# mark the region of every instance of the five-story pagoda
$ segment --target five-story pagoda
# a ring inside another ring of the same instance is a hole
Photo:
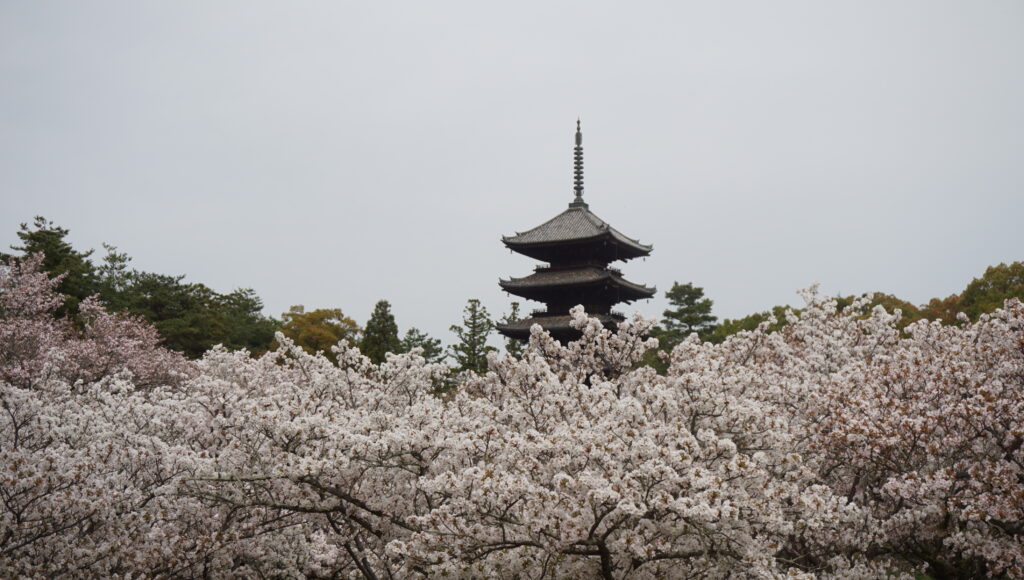
[[[578,120],[575,138],[574,163],[574,184],[575,198],[567,210],[533,229],[502,238],[503,243],[513,251],[544,262],[529,276],[499,281],[500,286],[508,293],[544,303],[547,309],[534,311],[530,317],[516,322],[497,325],[497,329],[505,336],[522,339],[528,338],[532,324],[539,324],[555,338],[564,343],[579,337],[580,332],[570,327],[569,309],[582,304],[589,315],[598,317],[606,327],[612,328],[625,317],[611,309],[617,303],[651,298],[656,290],[626,280],[618,269],[609,267],[610,262],[648,256],[653,248],[624,235],[592,213],[583,199],[583,155],[581,127]]]

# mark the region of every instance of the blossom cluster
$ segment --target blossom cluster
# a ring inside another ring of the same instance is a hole
[[[450,370],[411,352],[374,364],[342,341],[331,357],[307,353],[279,335],[280,348],[259,358],[217,347],[192,364],[161,348],[154,330],[137,320],[107,313],[96,301],[83,305],[83,329],[52,317],[61,299],[35,260],[27,260],[0,272],[0,577],[144,576],[405,578],[892,577],[918,574],[1024,577],[1024,306],[1015,302],[975,323],[949,327],[923,321],[898,331],[898,314],[856,303],[842,311],[812,290],[805,292],[807,306],[780,332],[768,332],[771,321],[714,346],[693,336],[672,350],[664,376],[639,362],[656,341],[646,337],[652,322],[636,316],[611,332],[578,308],[572,312],[582,339],[563,346],[536,327],[522,358],[490,356],[488,373],[469,376],[448,394],[435,391]]]

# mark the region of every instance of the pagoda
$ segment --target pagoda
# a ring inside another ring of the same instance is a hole
[[[657,290],[625,280],[620,270],[609,266],[611,262],[649,256],[652,248],[624,235],[594,214],[583,200],[583,153],[581,128],[578,120],[574,151],[574,185],[575,197],[566,210],[542,224],[527,231],[502,238],[504,245],[513,251],[543,262],[530,276],[499,281],[501,288],[512,295],[544,303],[547,308],[535,311],[526,319],[497,325],[497,329],[507,337],[528,339],[532,325],[538,324],[563,344],[578,338],[581,333],[570,326],[569,309],[582,304],[588,315],[598,317],[606,328],[613,329],[625,316],[611,310],[616,303],[652,298]]]

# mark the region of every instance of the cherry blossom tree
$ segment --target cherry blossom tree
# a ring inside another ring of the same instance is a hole
[[[0,268],[0,379],[18,386],[30,388],[39,381],[58,378],[73,384],[77,381],[93,382],[123,371],[130,373],[134,384],[140,387],[178,383],[189,374],[191,368],[182,357],[161,347],[159,334],[151,325],[137,318],[108,313],[95,297],[84,299],[78,307],[83,329],[79,330],[69,319],[55,317],[56,310],[63,302],[62,296],[55,291],[62,277],[49,278],[41,268],[42,254],[13,261],[7,268]]]
[[[876,550],[892,552],[911,562],[926,564],[931,575],[945,577],[993,575],[1024,576],[1024,309],[1016,299],[991,315],[983,315],[977,323],[958,327],[923,321],[909,325],[905,339],[894,328],[894,317],[877,308],[868,318],[833,313],[827,300],[810,315],[822,319],[803,326],[816,326],[816,332],[782,333],[791,347],[816,351],[812,357],[802,352],[816,401],[802,412],[808,436],[800,451],[817,462],[816,468],[833,489],[872,511]]]
[[[819,533],[789,544],[787,557],[810,571],[826,566],[822,559],[838,551],[849,553],[851,537],[861,557],[886,558],[939,577],[1024,574],[1024,342],[1024,307],[1016,301],[974,323],[956,327],[922,320],[898,331],[899,312],[889,313],[879,306],[866,312],[869,296],[839,312],[835,300],[821,297],[813,289],[805,293],[808,307],[780,332],[765,332],[772,319],[755,332],[741,333],[717,348],[691,340],[673,351],[668,375],[703,377],[753,393],[761,413],[783,417],[793,442],[789,446],[826,486],[869,513],[861,534],[846,528],[841,534]]]
[[[344,340],[329,354],[310,354],[280,334],[278,350],[258,357],[217,347],[192,364],[160,348],[151,326],[108,314],[97,301],[83,301],[84,331],[51,315],[61,298],[30,258],[0,274],[0,577],[148,576],[205,577],[557,577],[561,578],[764,577],[1024,576],[1024,306],[1014,301],[992,314],[956,327],[923,321],[898,329],[899,314],[860,301],[840,311],[834,300],[805,291],[807,306],[774,333],[773,320],[714,345],[692,336],[672,349],[664,376],[638,363],[656,341],[646,338],[652,322],[636,317],[610,332],[578,308],[572,313],[583,338],[564,346],[536,327],[521,358],[489,356],[487,373],[469,373],[457,389],[439,396],[434,388],[451,369],[425,361],[417,349],[374,364]]]
[[[447,401],[434,396],[430,385],[446,367],[427,364],[416,355],[392,355],[378,367],[344,343],[336,349],[339,365],[285,343],[278,353],[255,360],[238,353],[213,352],[200,362],[201,374],[192,384],[205,430],[190,437],[202,441],[209,458],[181,490],[186,496],[244,512],[273,509],[320,546],[316,569],[296,567],[295,574],[357,573],[367,577],[400,576],[508,577],[546,573],[558,577],[655,577],[681,572],[705,576],[726,576],[739,569],[779,575],[792,567],[776,558],[790,540],[813,530],[863,520],[862,511],[821,484],[787,446],[793,442],[776,417],[764,415],[748,398],[699,391],[684,379],[667,379],[636,364],[653,342],[643,338],[651,323],[636,318],[613,335],[577,308],[575,321],[584,331],[584,339],[565,348],[538,330],[522,359],[491,357],[492,372],[471,378]],[[832,565],[847,570],[849,561]]]
[[[153,398],[193,376],[195,371],[181,356],[162,349],[153,328],[135,319],[109,315],[95,299],[84,300],[80,306],[84,329],[52,316],[63,300],[54,290],[61,278],[50,279],[40,269],[41,255],[14,262],[0,272],[0,433],[0,577],[68,576],[79,577],[142,572],[155,562],[154,554],[173,546],[144,540],[172,531],[172,526],[153,526],[159,520],[170,522],[169,513],[190,513],[183,502],[158,491],[183,471],[178,456],[167,452],[169,441],[152,432],[171,409]]]

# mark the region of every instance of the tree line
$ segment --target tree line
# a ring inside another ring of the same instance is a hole
[[[254,353],[265,351],[272,342],[279,322],[262,314],[263,303],[252,289],[242,288],[223,295],[200,283],[186,281],[184,275],[168,275],[143,271],[130,267],[131,258],[110,245],[103,245],[106,252],[98,264],[93,262],[94,250],[78,251],[66,240],[69,230],[56,225],[42,217],[36,217],[32,224],[23,224],[18,234],[20,245],[11,246],[21,256],[0,255],[5,263],[14,257],[22,258],[35,254],[43,254],[42,269],[52,276],[62,276],[56,290],[65,297],[56,314],[82,323],[79,305],[88,298],[95,295],[112,311],[138,316],[154,325],[166,346],[195,359],[218,343],[232,350],[246,349]]]
[[[730,336],[745,331],[753,331],[764,323],[771,332],[785,327],[793,317],[800,309],[780,305],[736,319],[725,319],[720,322],[712,312],[714,301],[705,295],[703,288],[690,283],[681,284],[675,281],[665,295],[670,307],[664,311],[660,323],[652,329],[652,336],[659,339],[659,347],[648,353],[644,362],[664,370],[663,357],[690,334],[696,333],[702,341],[720,344]],[[961,293],[951,295],[945,298],[934,298],[920,307],[889,293],[865,293],[870,307],[881,306],[890,312],[900,311],[901,316],[896,325],[901,330],[920,320],[938,321],[943,324],[956,325],[977,321],[983,314],[989,314],[1002,307],[1005,301],[1012,298],[1024,300],[1024,262],[1018,261],[1008,264],[1002,263],[987,268],[983,275],[972,280]],[[838,308],[844,308],[854,303],[859,296],[836,296]]]
[[[495,349],[486,343],[495,323],[477,298],[467,301],[461,324],[450,327],[460,341],[445,348],[439,340],[412,326],[401,336],[389,301],[380,299],[363,327],[338,308],[319,308],[308,311],[301,305],[292,307],[278,319],[263,314],[263,302],[252,288],[239,288],[223,295],[201,283],[186,281],[184,275],[166,275],[138,270],[130,266],[131,258],[113,246],[104,244],[105,254],[96,264],[93,250],[79,251],[68,240],[69,230],[39,216],[31,223],[22,224],[18,236],[20,243],[11,247],[17,254],[0,254],[3,264],[35,254],[43,255],[42,270],[61,279],[56,290],[65,298],[55,314],[83,324],[79,305],[89,297],[97,296],[110,311],[139,317],[155,326],[166,347],[196,360],[218,343],[230,350],[244,349],[255,355],[279,348],[274,334],[279,331],[311,355],[320,352],[334,362],[338,361],[332,349],[340,340],[346,340],[376,364],[384,362],[386,353],[406,353],[417,349],[430,364],[449,360],[457,369],[481,372],[486,369],[486,355]]]
[[[11,247],[23,257],[39,252],[45,256],[41,268],[52,276],[63,276],[56,290],[66,298],[56,314],[75,320],[80,319],[79,304],[90,296],[98,296],[110,311],[135,315],[154,325],[166,346],[195,360],[218,343],[231,350],[244,349],[255,355],[278,348],[275,333],[279,331],[309,354],[320,352],[336,363],[336,355],[330,348],[345,339],[377,365],[385,360],[385,353],[407,353],[417,349],[429,363],[447,361],[459,370],[481,373],[487,369],[487,354],[497,349],[487,344],[496,322],[478,299],[467,300],[461,323],[449,327],[459,341],[447,346],[414,326],[401,335],[390,302],[380,299],[363,327],[338,308],[319,308],[307,311],[302,305],[294,306],[279,319],[263,315],[263,302],[252,288],[239,288],[223,295],[201,283],[185,281],[185,275],[164,275],[130,268],[130,256],[105,243],[106,253],[98,264],[93,262],[94,250],[77,251],[67,239],[69,231],[39,216],[30,224],[23,224],[17,234],[21,243]],[[731,335],[767,324],[770,331],[788,325],[790,306],[778,306],[740,318],[719,320],[713,313],[713,300],[696,284],[675,282],[665,294],[670,304],[650,334],[659,340],[659,348],[649,351],[643,362],[664,372],[664,356],[693,332],[703,341],[719,344]],[[962,292],[918,306],[890,294],[875,293],[869,303],[902,312],[899,329],[919,320],[935,320],[952,326],[978,320],[981,315],[995,311],[1007,298],[1024,298],[1024,261],[990,266],[982,276],[971,281]],[[503,344],[507,353],[520,357],[526,344],[510,338]],[[520,304],[512,301],[510,311],[500,319],[505,323],[520,320]],[[840,308],[854,302],[855,296],[837,297]],[[0,254],[3,263],[19,256]]]

